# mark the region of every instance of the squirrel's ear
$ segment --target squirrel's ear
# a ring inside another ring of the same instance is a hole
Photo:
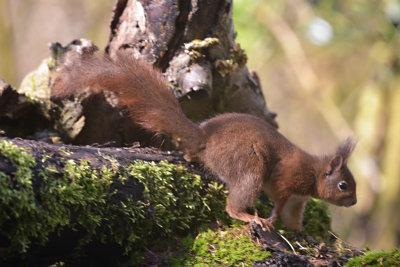
[[[334,172],[339,170],[342,167],[343,163],[343,158],[341,155],[335,154],[330,160],[327,166],[326,165],[325,176],[329,176],[330,175]]]
[[[343,160],[343,163],[346,164],[356,145],[358,141],[355,139],[351,137],[348,138],[340,144],[336,152],[336,155],[338,155],[342,156]]]

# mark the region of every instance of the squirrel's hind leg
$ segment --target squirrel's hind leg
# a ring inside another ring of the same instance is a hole
[[[258,224],[266,231],[274,228],[271,222],[267,219],[261,218],[257,216],[252,215],[247,212],[245,208],[237,207],[230,205],[228,199],[228,205],[226,206],[226,210],[229,215],[233,218],[236,219],[246,222],[250,222],[254,221]]]
[[[259,224],[266,230],[273,229],[272,223],[266,219],[253,215],[249,214],[245,209],[254,207],[254,201],[261,189],[261,183],[258,185],[257,183],[258,179],[243,179],[241,183],[235,184],[235,186],[231,186],[229,190],[228,201],[226,208],[227,213],[233,218],[246,222],[252,222],[253,220],[258,224]]]

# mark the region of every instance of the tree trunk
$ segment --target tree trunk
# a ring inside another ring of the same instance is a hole
[[[250,73],[246,65],[247,55],[234,40],[235,36],[231,15],[232,10],[231,1],[180,1],[176,0],[142,1],[117,1],[115,6],[111,23],[110,40],[106,52],[113,57],[116,51],[122,49],[139,57],[161,69],[179,100],[184,111],[191,120],[198,122],[221,112],[240,112],[253,114],[264,119],[276,127],[275,114],[267,109],[256,72]],[[145,145],[161,146],[166,140],[155,139],[148,133],[142,130],[125,116],[123,110],[114,107],[111,101],[105,96],[85,96],[78,102],[82,105],[80,115],[71,121],[80,121],[79,116],[86,118],[81,129],[71,131],[68,126],[62,125],[59,129],[63,134],[64,140],[77,144],[103,143],[113,141],[117,147],[137,141]],[[66,47],[57,50],[56,54],[65,53],[63,65],[97,49],[94,45],[87,41],[77,40]],[[77,55],[76,51],[85,51]],[[72,114],[68,111],[60,113]],[[105,131],[97,131],[100,127]]]
[[[173,0],[155,1],[136,0],[132,1],[120,0],[115,4],[111,26],[111,32],[109,44],[106,50],[112,57],[120,48],[140,57],[161,69],[179,97],[187,114],[196,121],[204,119],[216,113],[231,111],[249,113],[259,116],[276,126],[274,119],[275,114],[269,111],[265,103],[257,75],[249,72],[246,66],[247,57],[245,53],[235,41],[235,34],[232,19],[232,0],[195,0],[191,1]]]

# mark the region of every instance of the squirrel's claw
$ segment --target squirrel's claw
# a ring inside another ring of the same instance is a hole
[[[273,224],[267,219],[262,218],[258,217],[255,217],[253,221],[262,228],[263,231],[270,231],[274,229]]]

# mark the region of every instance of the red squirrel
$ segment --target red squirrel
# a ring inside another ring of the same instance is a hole
[[[73,64],[66,65],[55,78],[52,87],[52,97],[66,97],[86,88],[97,93],[107,90],[115,94],[121,106],[125,107],[133,120],[147,130],[170,137],[185,154],[185,159],[198,162],[217,176],[227,185],[229,192],[226,210],[231,217],[247,222],[255,220],[267,229],[273,227],[272,223],[279,217],[287,227],[296,230],[301,230],[304,208],[309,197],[321,199],[333,204],[347,207],[356,204],[356,182],[347,166],[347,162],[356,144],[352,139],[348,139],[340,144],[335,153],[328,156],[314,156],[304,151],[293,144],[267,122],[253,115],[234,113],[221,114],[197,124],[190,121],[183,112],[177,100],[170,90],[161,72],[146,63],[123,52],[118,52],[114,61],[107,56],[96,55],[79,59]],[[267,193],[275,203],[270,219],[261,218],[250,214],[245,210],[254,206],[255,198],[262,192]]]

